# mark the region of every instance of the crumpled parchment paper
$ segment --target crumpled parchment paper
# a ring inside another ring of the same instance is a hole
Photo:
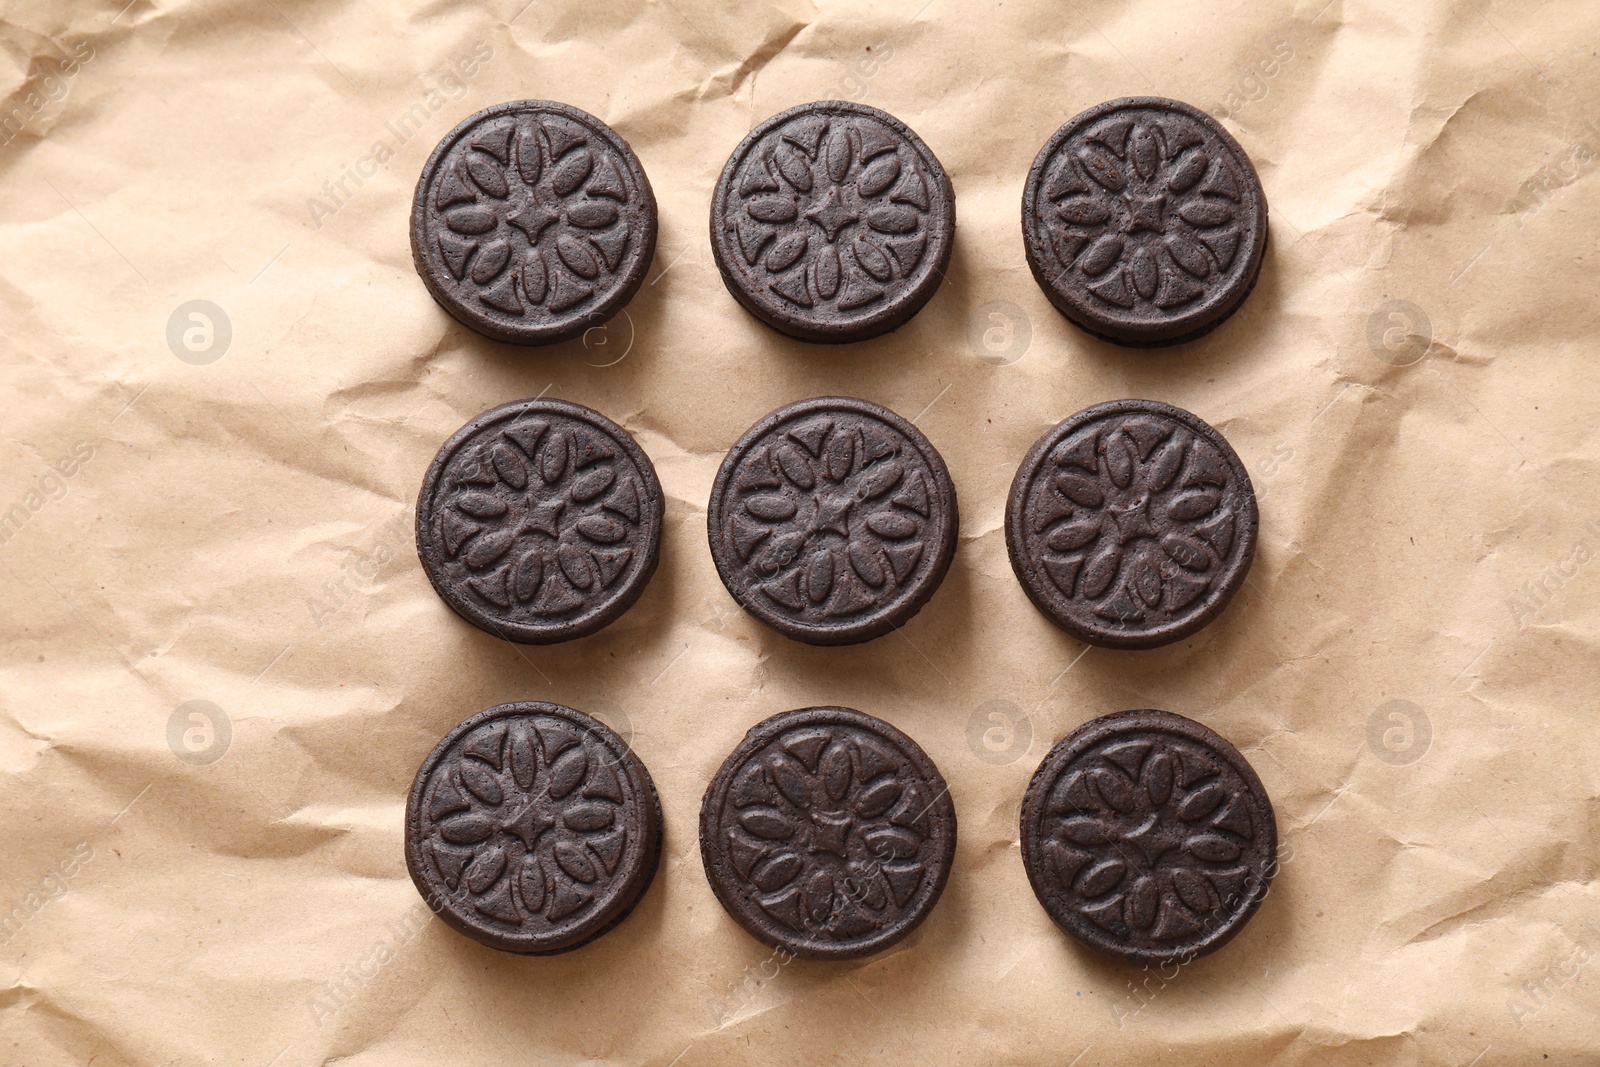
[[[1600,600],[1595,269],[1600,7],[1491,0],[1233,2],[655,2],[311,3],[306,0],[18,0],[0,25],[0,294],[5,420],[0,439],[0,557],[5,585],[0,735],[5,841],[0,1060],[8,1064],[839,1063],[1591,1065],[1600,1061],[1600,906],[1595,893],[1600,741],[1592,727]],[[1093,958],[1054,929],[1030,893],[1017,852],[1017,805],[1052,741],[1089,717],[1140,706],[1190,713],[1237,743],[1272,791],[1285,851],[1270,898],[1235,943],[1177,972],[1139,971]],[[668,835],[661,872],[635,915],[591,948],[527,960],[483,949],[431,918],[404,872],[403,797],[422,756],[460,718],[512,699],[550,699],[596,713],[628,736],[660,787]],[[704,883],[694,831],[703,786],[745,729],[770,713],[837,702],[888,718],[922,743],[952,785],[961,837],[947,894],[917,935],[855,965],[785,961],[736,928]],[[1261,547],[1246,591],[1195,639],[1148,653],[1086,649],[1037,615],[1009,572],[1000,523],[1015,463],[1043,430],[1086,404],[1127,395],[1179,403],[1219,427],[1246,461],[1262,501]],[[962,502],[962,545],[943,589],[903,633],[844,650],[792,644],[744,616],[718,583],[705,543],[704,504],[723,449],[780,402],[823,393],[862,395],[916,420],[949,462]],[[1018,227],[1020,187],[1039,145],[1071,114],[1110,97],[1148,92],[1188,100],[1223,118],[1257,163],[1271,206],[1271,245],[1260,285],[1234,320],[1202,341],[1151,354],[1096,343],[1054,313],[1026,270]],[[669,498],[663,565],[639,605],[599,636],[545,649],[506,645],[458,621],[431,591],[415,560],[409,518],[422,471],[444,437],[484,407],[542,392],[595,406],[627,426],[654,459]],[[661,238],[649,282],[610,326],[551,350],[517,350],[465,332],[431,302],[409,263],[406,217],[418,168],[440,134],[480,106],[534,95],[594,112],[632,142],[661,203]],[[721,287],[706,242],[708,196],[726,156],[753,123],[794,103],[859,98],[906,120],[939,155],[957,190],[958,238],[947,286],[895,335],[839,349],[787,341],[746,316]]]

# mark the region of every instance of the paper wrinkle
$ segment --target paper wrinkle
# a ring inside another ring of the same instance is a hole
[[[742,84],[748,79],[752,97],[755,90],[755,82],[760,73],[788,47],[803,31],[811,25],[811,21],[797,21],[765,39],[730,72],[719,73],[710,78],[711,82],[723,81],[726,85],[725,95],[731,98],[737,94]]]

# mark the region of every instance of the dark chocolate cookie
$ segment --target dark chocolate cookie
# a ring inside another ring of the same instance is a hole
[[[613,622],[639,598],[658,565],[664,499],[651,462],[626,431],[590,408],[549,398],[508,403],[475,417],[446,441],[427,472],[418,500],[416,528],[417,551],[429,579],[443,600],[467,621],[503,639],[532,644],[547,644],[585,636]]]
[[[859,341],[893,330],[917,313],[941,283],[951,252],[955,222],[953,192],[944,170],[928,147],[905,125],[881,110],[847,101],[819,101],[782,111],[756,127],[730,156],[714,192],[709,229],[714,256],[728,291],[752,313],[775,330],[803,340],[832,343]]]
[[[747,612],[790,638],[820,645],[852,644],[880,636],[914,617],[942,582],[955,551],[958,523],[955,491],[942,458],[920,431],[893,412],[861,399],[825,397],[795,402],[768,415],[746,432],[728,453],[717,475],[708,509],[708,529],[712,555],[724,585]]]
[[[885,722],[849,708],[819,707],[780,713],[753,727],[724,763],[706,792],[701,812],[700,843],[706,874],[715,894],[735,920],[760,941],[804,957],[842,959],[871,955],[905,938],[925,919],[943,891],[954,853],[957,821],[944,779],[916,742]]]
[[[1083,642],[1113,648],[1151,648],[1188,637],[1218,615],[1246,579],[1255,548],[1259,519],[1253,488],[1242,463],[1220,433],[1190,412],[1155,401],[1123,400],[1092,406],[1070,417],[1042,437],[1023,460],[1012,485],[1006,511],[1006,541],[1013,569],[1034,604],[1055,623]]]
[[[610,318],[633,297],[649,268],[657,236],[657,210],[650,183],[629,145],[600,119],[567,105],[538,99],[501,103],[473,114],[444,137],[425,163],[414,195],[410,240],[416,269],[436,301],[463,324],[496,340],[527,345],[550,344],[575,337]]]
[[[546,703],[513,703],[492,708],[466,719],[446,736],[420,766],[407,805],[405,835],[407,867],[428,905],[450,926],[488,946],[510,952],[539,955],[569,951],[599,937],[624,919],[648,888],[658,865],[662,836],[661,811],[652,778],[626,743],[605,725],[574,709]]]
[[[1233,745],[1200,723],[1169,712],[1145,710],[1115,713],[1084,724],[1058,743],[1044,759],[1026,791],[1021,812],[1021,849],[1027,874],[1040,903],[1057,924],[1085,946],[1134,964],[1185,962],[1216,950],[1237,934],[1262,903],[1276,869],[1277,831],[1273,808],[1259,777]]]
[[[1023,195],[1022,225],[1026,255],[1037,282],[1060,312],[1088,333],[1119,344],[1142,347],[1167,345],[1195,339],[1215,328],[1240,306],[1259,278],[1267,238],[1268,208],[1259,179],[1244,150],[1213,117],[1187,104],[1154,96],[1118,99],[1092,107],[1066,122],[1041,150],[1029,174]]]

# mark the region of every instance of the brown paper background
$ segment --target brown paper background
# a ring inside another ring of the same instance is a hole
[[[0,158],[1,509],[23,508],[3,535],[2,808],[0,1061],[8,1064],[839,1063],[1592,1065],[1600,1061],[1599,740],[1591,726],[1600,626],[1600,445],[1594,433],[1600,10],[1589,4],[1359,0],[768,4],[234,0],[18,0],[0,25]],[[1173,978],[1092,959],[1053,927],[1030,893],[1018,856],[1016,814],[1027,778],[1053,740],[1088,718],[1132,706],[1194,714],[1242,748],[1273,794],[1286,858],[1267,904],[1234,943]],[[463,716],[512,699],[549,699],[596,712],[628,733],[661,790],[668,834],[661,872],[634,917],[589,949],[541,960],[485,950],[427,916],[401,862],[402,800],[420,759]],[[776,963],[721,911],[703,879],[694,832],[702,788],[744,730],[771,712],[839,702],[888,718],[921,742],[949,780],[961,823],[957,860],[943,900],[912,939],[864,963]],[[1262,496],[1262,541],[1247,591],[1195,639],[1148,653],[1084,649],[1037,615],[1010,574],[1000,526],[1005,490],[1023,451],[1051,424],[1091,402],[1154,397],[1192,409],[1226,433]],[[1088,339],[1053,311],[1027,272],[1018,231],[1020,187],[1037,149],[1063,120],[1096,101],[1141,92],[1175,96],[1222,114],[1259,167],[1271,206],[1271,243],[1260,286],[1234,319],[1208,338],[1163,353],[1125,351]],[[962,544],[944,587],[904,633],[845,650],[803,647],[744,617],[718,582],[705,544],[704,505],[723,449],[780,402],[841,391],[914,417],[947,459],[962,499]],[[599,408],[627,426],[653,458],[669,498],[663,565],[638,606],[605,632],[561,647],[515,648],[466,626],[434,596],[415,561],[409,525],[416,485],[441,440],[480,409],[542,391]],[[418,167],[439,136],[477,107],[531,95],[569,101],[614,125],[643,159],[662,211],[653,279],[606,331],[546,350],[497,345],[462,329],[433,304],[410,267],[405,222]],[[845,95],[888,109],[920,132],[957,189],[958,237],[947,286],[895,335],[839,349],[792,343],[757,324],[723,290],[706,243],[709,192],[728,153],[754,122],[795,103]],[[224,309],[232,343],[208,366],[179,360],[165,338],[169,315],[193,298]],[[307,204],[382,139],[394,154],[320,219]],[[221,710],[198,764],[180,738],[198,699]],[[420,104],[420,133],[400,144],[386,125]],[[452,84],[441,81],[477,45],[492,54]]]

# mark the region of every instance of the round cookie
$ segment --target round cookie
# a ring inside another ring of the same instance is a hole
[[[658,230],[657,209],[649,181],[629,145],[604,122],[576,108],[550,101],[525,100],[497,104],[468,117],[443,138],[425,163],[414,194],[410,233],[415,268],[436,301],[461,323],[498,341],[541,346],[577,337],[610,318],[633,298],[651,264]]]
[[[905,938],[925,919],[943,891],[954,854],[957,821],[944,779],[915,741],[883,721],[849,708],[819,707],[780,713],[755,726],[722,765],[704,796],[700,826],[701,854],[711,888],[732,917],[760,942],[807,958],[848,959],[874,954]]]
[[[548,703],[515,703],[496,706],[465,720],[446,735],[419,768],[407,805],[405,831],[406,864],[417,889],[439,917],[458,931],[490,947],[519,954],[544,955],[574,950],[609,931],[631,912],[655,876],[661,847],[663,819],[650,774],[621,738],[599,721],[572,709]]]
[[[1262,903],[1276,870],[1277,830],[1273,808],[1259,777],[1233,745],[1198,722],[1166,711],[1141,710],[1116,713],[1085,723],[1057,744],[1044,759],[1024,795],[1021,816],[1021,851],[1030,883],[1047,913],[1065,931],[1085,946],[1134,965],[1182,963],[1217,950],[1238,933]]]
[[[1038,440],[1019,466],[1008,499],[1005,524],[1007,548],[1014,571],[1036,608],[1080,641],[1109,648],[1151,648],[1188,637],[1219,615],[1246,579],[1256,544],[1259,514],[1248,473],[1223,436],[1191,412],[1155,401],[1123,400],[1092,406],[1069,417]]]
[[[517,401],[483,412],[450,437],[429,467],[417,503],[416,542],[423,568],[440,597],[463,618],[493,635],[519,643],[546,644],[586,636],[613,622],[639,598],[658,565],[664,506],[662,492],[651,462],[626,431],[595,410],[549,398]]]
[[[805,341],[835,343],[858,341],[883,334],[905,323],[928,301],[942,281],[950,257],[955,225],[953,188],[935,156],[913,131],[882,110],[846,101],[818,101],[786,110],[758,125],[731,154],[714,191],[709,229],[714,257],[728,291],[756,317],[778,331]]]
[[[943,460],[925,436],[906,420],[878,405],[854,398],[819,397],[787,405],[759,420],[727,453],[714,484],[706,518],[712,555],[724,585],[746,611],[789,638],[820,645],[852,644],[878,637],[911,620],[939,587],[954,555],[959,522],[955,491]]]
[[[1187,104],[1159,97],[1132,97],[1101,103],[1068,120],[1045,144],[1028,175],[1022,202],[1022,227],[1027,260],[1038,283],[1058,310],[1077,326],[1102,339],[1127,346],[1154,347],[1194,340],[1215,328],[1240,306],[1256,284],[1263,263],[1268,227],[1268,207],[1258,175],[1244,150],[1213,117]]]

